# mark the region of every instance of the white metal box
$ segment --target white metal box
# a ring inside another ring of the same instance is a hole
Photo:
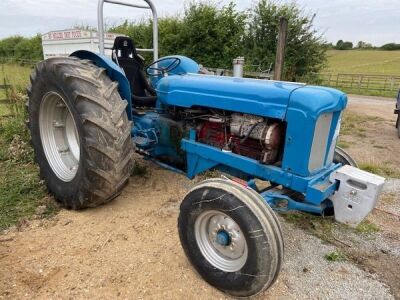
[[[97,32],[77,29],[70,29],[72,30],[52,31],[42,35],[42,43],[44,59],[47,59],[51,57],[68,56],[75,51],[80,50],[87,50],[92,52],[99,53],[99,40]],[[109,33],[105,33],[105,54],[111,57],[111,51],[114,41],[117,36],[122,36],[122,34]]]
[[[351,166],[346,165],[340,168],[330,174],[330,181],[339,181],[339,188],[330,198],[333,203],[335,214],[335,219],[339,222],[352,226],[358,225],[373,209],[376,205],[379,195],[382,190],[385,180],[385,178],[359,169]]]

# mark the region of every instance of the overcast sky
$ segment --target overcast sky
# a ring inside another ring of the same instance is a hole
[[[378,45],[390,42],[400,43],[400,0],[297,0],[298,4],[310,12],[316,12],[315,27],[325,35],[327,41],[335,43],[339,39],[349,40],[355,43],[360,40],[366,41]],[[90,25],[95,26],[97,15],[97,0],[0,0],[0,38],[18,34],[26,36],[31,36],[37,33],[45,33],[52,30],[68,29],[78,24]],[[108,23],[117,23],[121,20],[128,19],[140,19],[147,15],[141,10],[137,10],[124,7],[105,4],[105,15]],[[172,15],[182,13],[187,1],[171,0],[153,0],[161,16]],[[248,9],[254,4],[255,0],[232,0],[240,10]],[[227,4],[230,0],[218,0],[219,5]],[[278,0],[282,3],[287,0]]]

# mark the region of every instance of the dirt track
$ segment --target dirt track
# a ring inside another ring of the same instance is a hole
[[[63,210],[55,217],[49,220],[37,220],[29,223],[20,230],[14,229],[0,236],[0,298],[113,298],[214,299],[227,297],[208,285],[196,274],[186,259],[180,246],[176,226],[176,221],[180,202],[188,188],[197,181],[190,181],[183,176],[162,169],[149,162],[143,162],[149,167],[145,178],[133,177],[121,196],[108,205],[80,212]],[[335,246],[329,245],[293,225],[286,223],[282,218],[286,244],[286,258],[282,272],[276,285],[257,298],[282,299],[337,298],[392,299],[392,293],[379,275],[369,273],[350,262],[329,262],[324,259],[325,254],[335,250]],[[379,102],[379,114],[389,122],[393,121],[393,102]],[[355,99],[350,105],[350,110],[375,114],[378,110]],[[389,248],[398,245],[400,253],[400,245],[395,240],[388,242]]]

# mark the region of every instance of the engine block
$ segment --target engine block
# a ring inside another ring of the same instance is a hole
[[[227,151],[255,159],[265,164],[275,164],[279,159],[279,154],[281,150],[284,137],[284,123],[276,121],[271,121],[265,118],[252,115],[233,113],[228,121],[221,118],[211,118],[201,123],[198,129],[198,141]]]

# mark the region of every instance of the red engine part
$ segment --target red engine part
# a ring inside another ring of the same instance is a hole
[[[228,140],[228,145],[232,152],[244,156],[254,159],[266,164],[273,164],[277,161],[279,152],[283,138],[283,127],[278,123],[273,124],[267,128],[266,139],[268,138],[268,142],[263,141],[251,138],[243,139],[243,138],[230,133],[229,127],[227,127],[227,135],[225,138],[225,125],[221,123],[205,121],[198,127],[198,141],[221,149],[225,147]]]
[[[223,148],[230,137],[229,132],[227,138],[225,138],[225,131],[224,124],[222,123],[211,122],[205,121],[206,122],[202,123],[200,128],[198,131],[198,141],[218,148]]]
[[[231,140],[230,146],[232,150],[232,152],[241,155],[255,159],[259,161],[261,161],[263,157],[264,150],[259,140],[257,140],[249,138],[241,144],[241,138],[236,136],[231,136]]]

